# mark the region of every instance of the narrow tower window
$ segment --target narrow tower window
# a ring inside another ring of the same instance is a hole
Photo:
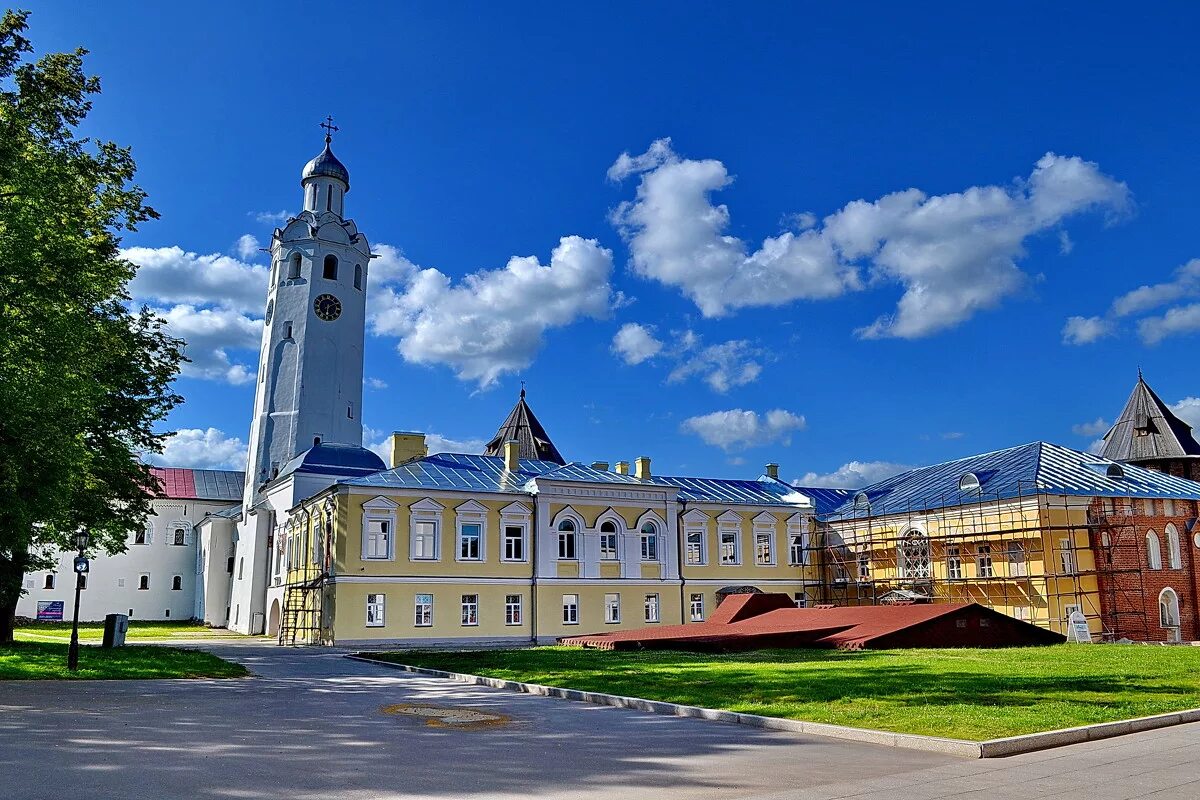
[[[300,278],[301,272],[301,255],[298,253],[294,253],[291,257],[289,265],[288,276],[289,279],[296,279]]]
[[[337,280],[338,264],[337,257],[331,254],[325,256],[323,264],[323,278],[330,280]]]
[[[362,268],[361,264],[355,264],[354,281],[354,288],[361,290],[362,288]]]
[[[334,190],[331,185],[327,190],[326,205],[327,211],[331,211],[332,209],[333,192]]]

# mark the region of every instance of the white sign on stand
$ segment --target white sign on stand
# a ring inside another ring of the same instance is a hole
[[[1068,622],[1067,641],[1078,643],[1092,643],[1091,632],[1086,618],[1080,610],[1073,610],[1068,618]]]

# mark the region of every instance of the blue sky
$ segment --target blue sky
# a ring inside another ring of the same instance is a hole
[[[86,131],[132,146],[159,220],[126,239],[132,258],[147,265],[134,290],[191,339],[192,373],[178,382],[187,401],[169,421],[182,430],[169,455],[176,464],[237,464],[248,429],[264,262],[251,244],[270,240],[269,214],[299,209],[299,170],[320,148],[319,120],[332,113],[341,129],[333,146],[353,175],[346,211],[386,257],[373,264],[363,420],[375,431],[415,428],[470,446],[494,433],[525,379],[536,411],[568,459],[617,461],[650,454],[658,471],[748,477],[774,459],[785,475],[829,483],[878,478],[892,465],[924,464],[1041,438],[1085,449],[1120,410],[1141,365],[1154,388],[1195,422],[1200,416],[1195,358],[1200,331],[1199,211],[1197,10],[1188,3],[1157,5],[1132,16],[1114,4],[1013,4],[1004,16],[977,5],[791,4],[716,7],[690,3],[462,5],[328,3],[152,5],[92,4],[34,3],[31,32],[38,52],[84,45],[104,87]]]

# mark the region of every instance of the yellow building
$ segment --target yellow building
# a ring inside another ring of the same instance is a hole
[[[688,478],[652,475],[650,458],[637,458],[634,464],[564,463],[522,399],[489,448],[500,455],[426,454],[423,434],[393,434],[391,469],[336,482],[275,517],[271,551],[268,628],[285,642],[365,643],[512,643],[550,640],[562,635],[704,620],[725,592],[753,588],[813,598],[821,580],[810,525],[817,508],[813,499],[778,479],[775,465],[755,481]],[[553,458],[522,458],[522,449]]]

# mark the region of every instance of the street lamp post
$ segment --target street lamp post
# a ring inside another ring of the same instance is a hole
[[[86,531],[80,530],[73,539],[80,554],[74,559],[74,571],[76,575],[75,592],[72,631],[68,654],[68,670],[73,671],[77,670],[79,645],[78,630],[80,599],[83,580],[89,569],[89,563],[87,558],[84,554],[89,542],[89,536]]]

